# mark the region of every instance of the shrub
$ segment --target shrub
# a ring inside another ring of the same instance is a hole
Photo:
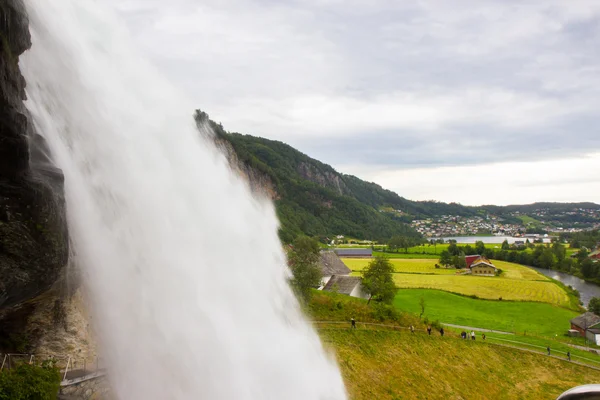
[[[60,387],[60,377],[59,370],[50,363],[46,363],[41,367],[24,363],[20,363],[14,368],[0,372],[0,400],[56,400]]]

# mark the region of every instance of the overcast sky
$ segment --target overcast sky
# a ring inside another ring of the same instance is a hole
[[[281,140],[341,171],[378,183],[410,199],[456,201],[465,204],[508,204],[542,201],[600,201],[600,1],[596,0],[295,0],[112,0],[141,50],[171,81],[228,130]]]

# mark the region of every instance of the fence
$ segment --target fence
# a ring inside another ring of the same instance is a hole
[[[77,379],[93,374],[97,374],[104,371],[105,367],[102,358],[97,356],[88,358],[77,357],[62,355],[26,354],[4,353],[0,353],[0,371],[13,368],[18,365],[24,363],[36,365],[41,365],[46,362],[50,362],[59,369],[63,381]]]

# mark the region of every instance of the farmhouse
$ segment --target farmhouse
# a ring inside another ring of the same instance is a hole
[[[333,275],[349,275],[351,271],[341,260],[333,251],[321,251],[320,255],[319,266],[321,270],[322,276],[322,286],[325,286]]]
[[[571,330],[578,331],[581,336],[585,336],[596,343],[598,343],[597,339],[600,339],[600,317],[595,314],[591,312],[587,312],[575,318],[570,321],[571,326]]]
[[[600,261],[600,250],[597,250],[589,254],[589,258],[593,260],[594,261]]]
[[[368,298],[368,295],[365,294],[362,289],[362,278],[356,276],[338,275],[334,275],[329,280],[323,289],[325,291],[336,292],[342,294],[348,295],[352,297],[363,298]]]
[[[495,276],[497,269],[488,259],[482,256],[466,256],[467,266],[470,270],[471,274],[478,276]]]
[[[358,248],[356,249],[335,249],[335,253],[340,257],[352,258],[368,258],[372,257],[372,249],[370,248]]]

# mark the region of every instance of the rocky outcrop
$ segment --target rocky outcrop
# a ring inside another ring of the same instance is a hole
[[[321,171],[316,165],[305,162],[300,162],[298,165],[297,172],[305,179],[334,191],[339,195],[347,195],[351,193],[345,183],[341,178],[339,174],[334,171]]]
[[[226,140],[222,140],[217,137],[215,140],[216,145],[223,153],[226,157],[232,170],[238,175],[242,177],[249,185],[252,192],[266,197],[272,200],[277,200],[279,197],[274,183],[268,175],[264,174],[239,160],[238,156],[230,143]]]
[[[51,289],[63,288],[59,281],[65,278],[69,251],[62,172],[54,166],[49,156],[48,148],[42,137],[35,132],[31,119],[24,105],[25,96],[25,81],[19,69],[19,56],[31,46],[27,14],[22,0],[0,0],[0,38],[2,42],[0,49],[0,349],[14,350],[15,335],[22,336],[26,322],[41,302],[57,301]],[[62,312],[56,311],[56,317],[60,316]]]

